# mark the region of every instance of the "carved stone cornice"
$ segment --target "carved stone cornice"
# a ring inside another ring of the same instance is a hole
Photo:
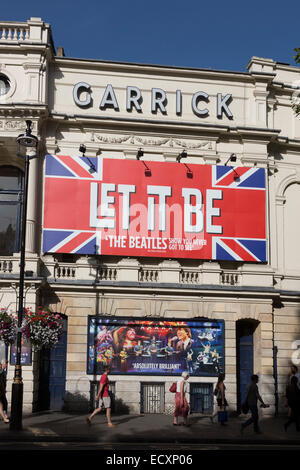
[[[129,144],[135,146],[168,148],[171,149],[203,150],[210,150],[210,151],[215,149],[216,142],[213,139],[212,141],[196,139],[191,140],[181,138],[169,137],[163,137],[132,135],[100,134],[94,133],[94,139],[102,144],[111,146],[116,145]]]
[[[4,131],[8,133],[14,133],[17,131],[23,131],[26,129],[26,125],[25,120],[26,122],[27,117],[19,118],[20,119],[12,118],[5,118],[1,117],[1,110],[0,112],[0,131]],[[32,123],[32,130],[37,133],[37,120],[33,120]]]
[[[48,109],[46,105],[39,104],[35,105],[31,104],[27,105],[23,103],[16,103],[8,105],[1,103],[0,106],[0,119],[3,117],[9,119],[11,119],[19,121],[23,120],[24,124],[26,119],[33,119],[31,120],[37,119],[44,118],[48,116]]]

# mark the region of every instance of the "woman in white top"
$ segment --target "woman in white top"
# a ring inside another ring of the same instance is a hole
[[[216,397],[218,406],[220,411],[225,411],[228,405],[227,401],[225,397],[225,393],[226,387],[224,383],[225,377],[225,375],[221,373],[218,377],[218,381],[215,388],[214,393]],[[210,416],[211,422],[213,422],[213,418],[218,414],[217,410]],[[222,425],[225,422],[221,422]]]
[[[181,379],[177,381],[177,385],[175,397],[175,407],[173,424],[178,426],[178,416],[182,416],[184,420],[184,425],[187,426],[187,418],[189,410],[189,406],[185,397],[187,385],[187,381],[189,377],[189,373],[187,372],[183,372],[182,375]]]

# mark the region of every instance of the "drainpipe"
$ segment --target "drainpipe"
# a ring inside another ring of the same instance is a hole
[[[278,383],[277,364],[277,359],[278,347],[274,345],[273,346],[273,368],[274,386],[275,406],[275,417],[279,416],[278,415]]]
[[[275,340],[274,315],[274,304],[273,302],[272,311],[272,329],[273,357],[273,369],[274,387],[275,407],[275,417],[279,416],[278,415],[279,402],[278,389],[278,379],[277,364],[277,360],[278,348],[275,344]]]

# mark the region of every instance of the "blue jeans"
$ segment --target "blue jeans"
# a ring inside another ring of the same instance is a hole
[[[259,432],[258,420],[259,416],[258,415],[258,409],[257,405],[253,406],[249,406],[250,412],[251,412],[251,416],[246,422],[242,424],[243,429],[244,428],[253,423],[254,425],[254,430],[255,432]]]

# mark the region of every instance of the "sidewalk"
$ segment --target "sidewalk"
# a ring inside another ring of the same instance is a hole
[[[194,444],[224,444],[229,443],[239,444],[294,445],[300,445],[300,433],[296,431],[293,423],[286,433],[283,426],[287,417],[268,418],[259,420],[262,433],[258,435],[254,433],[252,425],[245,429],[243,435],[240,434],[240,424],[248,418],[244,415],[237,417],[232,417],[226,426],[220,426],[217,421],[212,424],[208,416],[190,415],[188,427],[182,426],[173,426],[172,416],[162,415],[113,415],[112,420],[117,426],[112,428],[107,427],[104,413],[97,414],[89,426],[86,421],[87,414],[80,414],[61,412],[46,412],[23,416],[23,431],[11,431],[8,425],[0,421],[0,443],[17,442],[83,442],[107,444],[120,443],[140,444],[144,443],[163,444],[171,443]]]

